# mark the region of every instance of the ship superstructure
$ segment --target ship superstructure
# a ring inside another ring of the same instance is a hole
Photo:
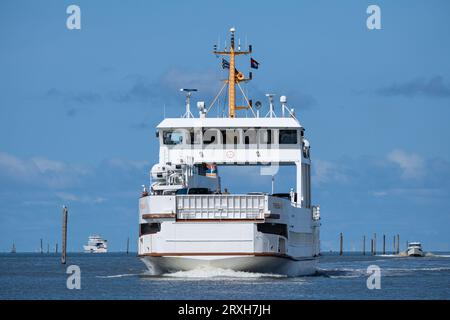
[[[240,44],[235,47],[235,28],[230,31],[230,46],[221,50],[214,49],[214,55],[227,56],[228,60],[222,59],[222,66],[228,70],[228,76],[217,96],[208,107],[203,101],[197,102],[199,117],[194,117],[190,107],[191,93],[196,89],[182,89],[186,94],[186,112],[181,118],[166,118],[157,127],[156,135],[159,142],[159,162],[152,167],[150,188],[145,187],[139,202],[139,255],[154,274],[183,270],[188,270],[203,266],[209,266],[244,271],[299,275],[315,273],[315,261],[320,251],[319,235],[320,223],[319,207],[311,204],[311,174],[310,145],[305,136],[305,131],[296,116],[294,110],[289,108],[285,95],[280,98],[280,109],[277,115],[273,94],[268,94],[269,106],[266,116],[260,116],[260,101],[253,106],[252,100],[248,99],[240,83],[252,80],[252,73],[247,78],[236,68],[235,56],[252,54],[252,46],[241,52]],[[280,166],[294,166],[296,170],[295,186],[286,186],[285,193],[268,193],[230,194],[222,187],[218,170],[220,166],[246,166],[258,165],[265,174],[274,174]],[[221,94],[227,94],[228,112],[227,117],[209,117],[208,114]],[[243,105],[236,105],[236,88],[242,96]],[[238,110],[245,110],[251,113],[251,117],[238,117]]]

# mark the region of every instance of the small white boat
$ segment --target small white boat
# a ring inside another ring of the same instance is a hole
[[[424,252],[423,252],[421,243],[419,242],[412,242],[408,244],[408,247],[406,252],[408,256],[416,257],[420,257],[424,256]]]
[[[98,235],[92,235],[90,236],[89,237],[88,244],[83,246],[84,250],[84,252],[91,253],[106,253],[107,251],[107,240],[102,239],[102,237]]]

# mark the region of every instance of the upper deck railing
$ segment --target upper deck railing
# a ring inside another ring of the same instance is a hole
[[[299,208],[292,199],[264,194],[192,194],[190,195],[151,195],[140,198],[140,218],[142,224],[148,219],[205,220],[254,220],[279,219],[283,220],[288,218],[291,208]],[[311,211],[313,220],[320,220],[319,206],[314,206]]]
[[[268,213],[268,200],[266,195],[176,195],[176,209],[177,219],[264,219],[266,213]]]

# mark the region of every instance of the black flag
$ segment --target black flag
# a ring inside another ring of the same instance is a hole
[[[222,68],[225,69],[229,69],[230,65],[228,61],[227,60],[222,58]]]
[[[251,68],[256,69],[258,69],[259,65],[259,62],[258,62],[252,58],[251,57],[250,63],[251,61]]]

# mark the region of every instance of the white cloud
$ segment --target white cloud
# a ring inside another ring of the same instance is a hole
[[[318,184],[320,184],[326,182],[330,180],[331,173],[333,169],[334,166],[330,162],[318,159],[314,161],[313,169],[314,173],[314,181]]]
[[[56,192],[56,196],[61,199],[67,201],[72,201],[76,202],[80,200],[80,199],[77,195],[70,193],[62,192],[58,192],[57,194]]]
[[[448,191],[442,188],[436,187],[432,187],[428,188],[424,187],[393,187],[384,190],[372,191],[371,194],[375,197],[408,197],[416,199],[421,198],[428,198],[432,199],[439,198],[448,198]]]
[[[376,197],[383,197],[388,195],[388,192],[386,191],[373,191],[371,194]]]
[[[35,157],[37,158],[32,158],[31,160],[36,166],[41,173],[52,172],[64,172],[67,166],[64,163],[40,157]]]
[[[0,172],[2,172],[9,176],[13,176],[19,179],[22,179],[27,177],[32,176],[35,170],[29,167],[24,161],[9,154],[5,153],[0,153]]]
[[[108,164],[113,167],[115,167],[124,170],[142,170],[148,168],[149,170],[150,162],[146,161],[124,160],[124,159],[113,158],[113,159],[108,160]]]
[[[181,88],[194,88],[198,89],[201,95],[207,94],[212,95],[216,95],[218,91],[217,86],[220,90],[220,77],[213,70],[195,71],[189,71],[173,68],[162,75],[160,81],[164,86],[173,91],[178,90]]]
[[[344,173],[342,168],[336,164],[325,160],[315,159],[312,164],[313,174],[313,178],[314,183],[319,185],[324,183],[333,182],[337,182],[344,183],[348,181],[349,177]]]
[[[387,159],[391,162],[397,165],[401,168],[402,172],[402,178],[407,179],[414,179],[421,178],[424,174],[425,164],[425,160],[420,156],[416,154],[409,154],[401,150],[394,150],[388,154]]]
[[[73,165],[58,161],[52,160],[42,157],[35,157],[28,159],[21,159],[8,153],[0,152],[0,175],[22,185],[44,185],[50,187],[63,187],[70,186],[78,181],[80,176],[90,173],[87,169],[81,166]]]
[[[23,201],[59,201],[74,202],[86,204],[99,204],[120,197],[124,197],[125,190],[135,190],[130,194],[126,194],[127,198],[139,193],[139,187],[147,176],[150,165],[149,161],[127,160],[115,158],[104,161],[97,166],[86,166],[40,157],[21,158],[5,152],[0,152],[0,196],[9,198],[13,195],[24,191]],[[30,188],[34,192],[29,192]]]
[[[161,76],[154,80],[149,79],[141,75],[130,75],[125,78],[133,83],[129,89],[121,93],[115,92],[111,94],[112,99],[119,102],[126,103],[133,101],[147,102],[154,100],[162,100],[166,102],[173,99],[178,102],[182,101],[183,97],[179,92],[180,88],[194,88],[199,90],[199,97],[209,98],[217,94],[221,85],[219,74],[209,69],[201,71],[192,71],[176,68],[172,68],[163,73]]]
[[[64,192],[57,192],[56,195],[59,198],[64,201],[73,202],[77,202],[89,204],[100,204],[105,202],[106,200],[105,198],[98,196],[81,195],[77,195],[72,193]]]

